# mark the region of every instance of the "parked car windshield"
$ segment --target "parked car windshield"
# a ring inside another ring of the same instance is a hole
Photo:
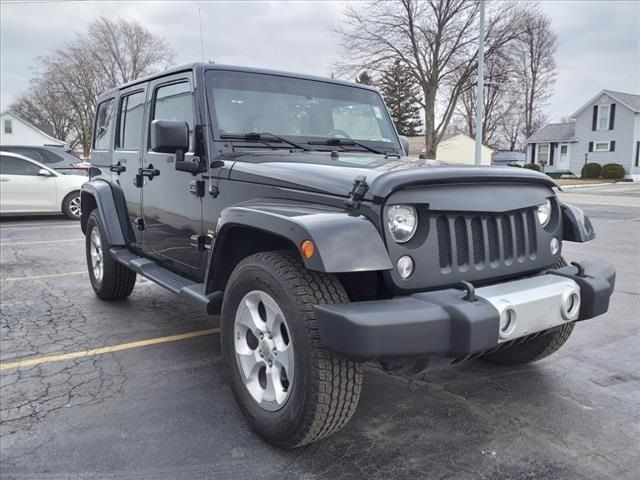
[[[211,103],[211,112],[215,117],[219,135],[271,134],[312,145],[331,139],[351,140],[385,151],[400,149],[392,123],[380,95],[372,90],[327,82],[265,74],[224,71],[209,71],[207,79],[208,98]],[[349,144],[345,140],[338,145]]]

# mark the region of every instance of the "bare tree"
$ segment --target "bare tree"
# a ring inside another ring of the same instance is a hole
[[[90,24],[86,32],[77,35],[75,39],[63,48],[37,60],[39,72],[30,89],[12,108],[16,108],[31,121],[45,121],[51,124],[56,124],[56,117],[52,109],[43,107],[44,101],[38,97],[48,96],[57,102],[58,110],[69,113],[71,122],[63,138],[70,143],[76,141],[81,144],[85,155],[90,154],[93,119],[97,97],[102,93],[116,86],[165,68],[173,62],[174,54],[164,40],[154,35],[134,20],[111,20],[101,17]],[[40,105],[37,111],[26,108],[27,106]]]
[[[477,22],[479,9],[477,0],[404,0],[391,2],[375,0],[361,7],[349,6],[345,10],[346,24],[340,31],[348,59],[340,65],[341,72],[352,74],[363,69],[379,72],[387,65],[398,59],[410,70],[421,90],[421,105],[424,111],[425,148],[428,156],[434,158],[437,147],[449,124],[460,96],[473,85],[471,80],[477,69]],[[514,5],[510,3],[494,3],[488,11],[485,54],[488,59],[502,46],[514,38],[515,33],[510,24],[511,15]]]
[[[522,16],[518,30],[521,32],[516,43],[515,53],[517,64],[516,84],[520,86],[522,97],[522,105],[524,117],[523,134],[525,138],[530,136],[546,122],[546,117],[543,112],[544,103],[550,98],[555,81],[556,73],[556,65],[554,56],[557,49],[557,36],[552,30],[550,18],[536,7]]]

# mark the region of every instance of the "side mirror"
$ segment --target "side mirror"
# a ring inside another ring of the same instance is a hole
[[[151,124],[151,148],[153,152],[176,154],[175,169],[179,171],[184,171],[196,174],[201,171],[201,161],[184,161],[184,154],[189,148],[189,128],[187,122],[167,120],[154,120]]]
[[[45,169],[41,169],[38,171],[38,175],[41,176],[47,177],[52,176],[51,172]]]
[[[408,156],[409,154],[409,141],[407,137],[405,136],[399,136],[401,144],[403,148],[405,155]]]

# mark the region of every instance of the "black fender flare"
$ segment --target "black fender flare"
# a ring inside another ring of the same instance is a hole
[[[305,240],[311,240],[315,246],[315,253],[311,258],[303,260],[307,269],[328,273],[337,273],[391,270],[392,264],[384,243],[378,231],[371,221],[363,216],[353,216],[343,210],[292,202],[271,203],[245,203],[230,207],[222,211],[213,244],[213,258],[216,258],[217,251],[224,248],[224,230],[237,226],[254,228],[274,235],[289,241],[299,250],[301,243]]]
[[[86,227],[90,213],[95,208],[99,209],[101,225],[107,242],[110,246],[126,246],[132,234],[127,219],[128,218],[125,199],[121,188],[105,180],[97,179],[83,184],[81,188],[81,226],[82,230],[86,235]]]
[[[581,209],[573,205],[560,202],[563,226],[563,240],[567,241],[583,243],[595,239],[595,231],[589,218]]]

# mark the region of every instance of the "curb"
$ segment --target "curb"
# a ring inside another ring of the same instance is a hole
[[[563,190],[575,188],[582,188],[593,187],[610,185],[614,185],[620,183],[632,183],[630,182],[606,182],[606,183],[584,184],[570,185],[566,185],[564,186],[560,185],[560,188]]]

